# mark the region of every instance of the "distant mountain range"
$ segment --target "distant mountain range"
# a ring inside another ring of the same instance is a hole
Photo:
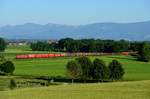
[[[127,23],[97,23],[85,25],[73,26],[69,25],[53,24],[50,23],[45,25],[36,24],[32,23],[28,23],[21,25],[17,25],[13,26],[9,25],[1,27],[0,28],[0,37],[3,37],[9,39],[57,39],[69,37],[77,39],[86,38],[112,39],[117,40],[121,39],[132,40],[150,40],[150,21],[145,21],[145,22]]]

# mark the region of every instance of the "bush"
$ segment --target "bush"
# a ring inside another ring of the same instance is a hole
[[[113,60],[109,65],[108,67],[109,69],[110,74],[109,75],[109,79],[114,80],[118,80],[122,79],[122,78],[124,74],[125,73],[121,63],[120,64],[117,60]]]
[[[10,89],[13,89],[17,87],[17,85],[15,81],[16,80],[11,79],[10,82],[10,86],[9,84]]]
[[[2,63],[0,67],[2,68],[0,68],[1,70],[0,71],[6,74],[12,74],[15,69],[14,65],[11,61],[7,61],[3,63]]]
[[[93,78],[98,80],[103,81],[107,79],[108,79],[109,75],[109,71],[107,67],[106,66],[104,61],[100,59],[96,59],[93,61],[94,69],[94,73]]]

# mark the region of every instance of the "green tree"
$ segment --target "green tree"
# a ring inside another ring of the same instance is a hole
[[[81,74],[81,68],[78,62],[76,61],[69,61],[66,66],[67,74],[68,77],[72,79],[72,84],[74,81],[74,79],[76,79],[80,78]]]
[[[103,60],[99,59],[96,58],[93,62],[94,67],[93,70],[94,68],[94,73],[93,78],[95,79],[99,79],[97,80],[103,81],[107,79],[108,79],[109,75],[109,71],[107,67],[106,66],[105,62]]]
[[[3,54],[0,54],[0,64],[4,63],[6,60]]]
[[[1,72],[5,73],[6,74],[12,74],[14,72],[15,68],[14,64],[10,61],[5,61],[7,62],[2,63],[0,67],[1,67]]]
[[[135,42],[130,42],[130,45],[129,50],[135,52],[137,52],[140,48],[141,42],[137,42],[133,41]]]
[[[139,54],[138,59],[140,61],[149,62],[150,60],[150,44],[146,42],[143,42],[140,46],[138,52],[138,56]]]
[[[70,47],[71,43],[75,40],[71,38],[64,38],[66,39],[61,39],[59,42],[59,43],[60,49],[61,47],[64,51],[71,52],[72,52],[72,48],[71,50]]]
[[[3,38],[0,38],[0,52],[3,52],[5,49],[7,45],[7,44]]]
[[[71,41],[75,41],[71,38],[63,38],[65,39],[61,39],[57,42],[59,43],[59,47],[61,50],[62,48],[64,52],[67,46],[68,49],[69,46],[68,45]]]
[[[118,80],[122,79],[122,78],[124,74],[125,73],[121,63],[120,63],[116,60],[112,60],[112,61],[109,65],[108,67],[109,69],[110,74],[109,72],[109,78],[112,80]]]
[[[96,49],[97,51],[96,46],[96,41],[93,39],[89,39],[88,44],[89,48],[89,52],[97,52]]]
[[[115,41],[113,40],[107,40],[103,41],[104,43],[104,52],[110,53],[114,52],[114,45]]]
[[[91,68],[93,68],[93,64],[89,58],[84,56],[76,59],[80,65],[82,70],[82,74],[81,77],[86,83],[86,80],[92,78],[92,75],[90,75],[92,71],[91,72]]]
[[[53,44],[51,44],[51,45],[46,42],[43,42],[39,41],[35,43],[31,43],[30,48],[34,51],[48,51],[52,49],[53,49],[55,48],[51,48]]]
[[[96,52],[104,52],[104,42],[100,40],[97,40],[96,47]]]
[[[119,52],[128,51],[129,49],[129,42],[124,40],[119,40],[121,41],[115,41],[113,45],[113,51],[115,52]]]
[[[73,40],[69,42],[68,43],[66,47],[67,52],[79,52],[79,47],[80,45],[78,41]]]

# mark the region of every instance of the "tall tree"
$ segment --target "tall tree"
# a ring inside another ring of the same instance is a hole
[[[138,59],[140,61],[149,62],[150,60],[150,44],[146,42],[143,42],[140,46],[138,52],[138,56],[139,54]]]
[[[113,45],[113,52],[119,52],[128,51],[129,49],[129,42],[128,42],[124,40],[119,40],[121,41],[115,41]]]
[[[67,76],[72,79],[72,84],[74,81],[74,79],[76,79],[80,78],[81,74],[81,68],[78,62],[76,61],[69,61],[66,66],[67,72]]]
[[[120,63],[116,60],[112,60],[112,61],[109,65],[108,67],[109,69],[110,74],[109,72],[109,78],[112,80],[118,80],[122,79],[122,78],[124,74],[125,73],[121,63]]]
[[[4,63],[6,60],[6,59],[2,53],[0,53],[0,64]]]
[[[92,75],[90,75],[91,69],[93,65],[91,61],[88,57],[83,56],[83,57],[78,58],[76,59],[81,66],[82,71],[82,75],[81,75],[83,80],[86,81],[88,79],[92,78]]]
[[[94,68],[94,73],[93,78],[95,79],[99,79],[97,80],[103,81],[107,79],[108,79],[109,73],[109,71],[107,67],[106,66],[105,62],[103,60],[99,59],[96,58],[93,62]]]
[[[3,52],[5,49],[7,45],[6,41],[2,38],[0,38],[0,52]]]

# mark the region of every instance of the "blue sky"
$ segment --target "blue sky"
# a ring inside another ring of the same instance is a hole
[[[0,26],[6,25],[8,24],[12,25],[28,23],[28,22],[32,22],[42,24],[52,23],[67,24],[74,25],[87,24],[101,22],[136,22],[150,20],[150,0],[0,0]]]

